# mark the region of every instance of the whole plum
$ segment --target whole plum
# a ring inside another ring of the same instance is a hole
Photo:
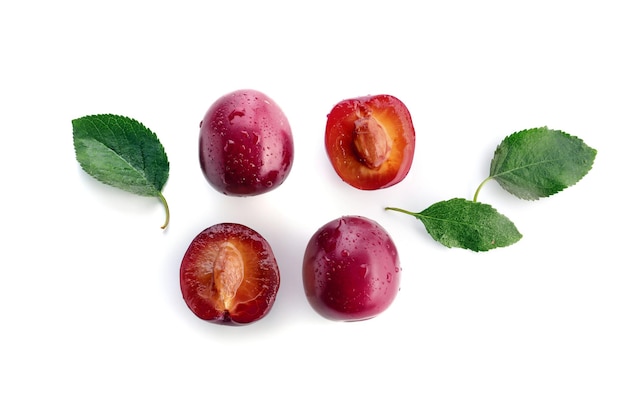
[[[290,171],[293,163],[294,147],[292,132],[287,118],[279,106],[265,94],[255,90],[246,89],[232,92],[221,97],[209,108],[200,124],[199,155],[201,168],[205,177],[212,187],[224,194],[235,196],[250,196],[265,193],[276,188],[284,182]]]
[[[306,247],[303,262],[303,283],[306,296],[313,309],[327,319],[341,321],[358,321],[372,318],[383,312],[391,305],[399,290],[401,270],[397,249],[388,233],[376,221],[360,216],[345,216],[323,225],[312,237]]]

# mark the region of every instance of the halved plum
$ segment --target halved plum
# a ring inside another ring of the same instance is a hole
[[[182,260],[180,271],[180,283],[184,301],[194,314],[200,318],[214,323],[230,325],[244,325],[257,321],[265,316],[272,309],[280,284],[280,275],[278,265],[270,245],[259,233],[244,225],[233,223],[220,223],[212,226],[199,233],[190,244]]]
[[[328,115],[325,134],[325,145],[327,154],[334,169],[343,181],[358,189],[367,190],[375,190],[390,187],[403,180],[411,168],[415,147],[415,133],[410,112],[401,100],[391,95],[373,95],[344,100],[337,104]]]

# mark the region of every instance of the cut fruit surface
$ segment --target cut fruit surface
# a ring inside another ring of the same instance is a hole
[[[270,245],[259,233],[241,224],[229,223],[221,223],[205,229],[194,238],[183,257],[180,270],[180,282],[183,298],[193,313],[203,320],[224,324],[242,325],[257,321],[269,312],[275,300],[280,283],[280,276],[278,266]]]
[[[358,189],[371,190],[386,188],[396,184],[405,178],[411,168],[415,147],[415,132],[410,113],[404,104],[398,99],[389,95],[376,95],[355,98],[342,101],[335,106],[328,115],[325,134],[325,146],[328,157],[335,171],[343,181]]]

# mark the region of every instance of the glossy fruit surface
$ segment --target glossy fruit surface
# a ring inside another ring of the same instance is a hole
[[[190,309],[201,319],[220,324],[241,325],[252,323],[264,317],[273,306],[280,284],[279,268],[270,245],[259,233],[244,225],[233,223],[223,223],[209,227],[197,235],[190,244],[182,260],[180,271],[180,282],[183,298]]]
[[[342,180],[356,188],[364,190],[375,190],[393,186],[405,178],[411,168],[415,147],[415,132],[410,113],[402,101],[391,95],[373,95],[344,100],[337,104],[328,115],[325,136],[325,145],[328,157],[334,169]]]
[[[388,233],[375,221],[359,216],[345,216],[323,225],[311,238],[306,248],[303,261],[303,283],[306,296],[313,309],[327,319],[342,321],[356,321],[368,319],[377,316],[390,306],[398,293],[400,286],[401,267],[396,247]]]
[[[294,149],[293,136],[286,116],[277,104],[265,94],[258,91],[248,89],[235,91],[220,98],[208,109],[200,125],[199,152],[201,168],[208,182],[217,190],[227,195],[240,196],[249,196],[261,194],[274,189],[284,182],[292,168]]]

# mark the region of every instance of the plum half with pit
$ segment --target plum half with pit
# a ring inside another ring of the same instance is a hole
[[[381,225],[370,219],[360,216],[345,216],[329,222],[320,228],[311,238],[305,250],[302,273],[305,294],[312,308],[325,318],[338,321],[358,321],[372,318],[382,313],[391,305],[399,291],[400,286],[401,268],[397,249],[390,236]]]
[[[412,165],[415,148],[415,132],[410,112],[402,101],[391,95],[381,94],[347,99],[336,104],[328,115],[325,134],[325,145],[328,157],[335,171],[344,182],[358,189],[365,190],[377,190],[390,187],[402,181],[407,175]]]
[[[201,319],[218,324],[229,325],[245,325],[259,320],[268,314],[274,303],[280,284],[280,273],[275,256],[267,240],[256,231],[244,225],[236,223],[222,223],[211,226],[199,233],[190,244],[182,260],[180,268],[180,284],[184,301],[194,314]]]
[[[249,88],[232,92],[221,97],[211,105],[200,124],[199,151],[200,164],[203,174],[211,186],[223,194],[234,196],[249,196],[263,194],[280,186],[286,179],[292,167],[294,151],[293,135],[287,117],[278,105],[264,93]]]

